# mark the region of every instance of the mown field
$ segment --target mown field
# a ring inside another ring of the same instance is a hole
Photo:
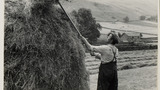
[[[151,67],[146,67],[133,69],[118,71],[118,90],[158,90],[157,87],[157,67],[155,66],[149,66]],[[90,90],[96,90],[97,86],[97,84],[98,74],[92,74],[94,75],[90,75]]]
[[[117,65],[118,66],[119,82],[119,90],[155,90],[156,88],[156,80],[157,62],[157,50],[139,50],[135,51],[120,51],[119,54]],[[86,65],[88,72],[89,70],[90,76],[90,90],[96,90],[97,85],[98,69],[100,64],[100,60],[96,59],[95,58],[90,56],[89,53],[86,53]]]
[[[117,59],[118,70],[123,70],[128,69],[139,68],[147,66],[156,66],[157,64],[157,50],[137,50],[135,51],[120,51],[119,54],[118,61]],[[100,60],[90,56],[89,53],[86,53],[86,66],[90,73],[90,74],[94,74],[98,73],[98,69],[100,64]]]

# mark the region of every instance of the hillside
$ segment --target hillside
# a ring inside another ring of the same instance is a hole
[[[95,20],[106,21],[111,21],[114,19],[111,17],[114,17],[119,20],[121,20],[126,16],[127,16],[131,19],[134,20],[139,18],[139,16],[144,15],[156,15],[157,13],[157,0],[80,0],[71,0],[71,2],[63,2],[63,4],[65,8],[68,12],[71,12],[73,10],[78,10],[80,8],[87,8],[92,10],[93,16],[97,19]]]
[[[133,32],[137,32],[145,34],[147,34],[148,37],[148,34],[151,34],[151,36],[157,36],[157,30],[158,32],[156,25],[156,24],[150,24],[150,27],[148,24],[150,23],[145,23],[148,25],[142,25],[142,22],[139,21],[139,22],[140,23],[136,22],[135,23],[131,22],[132,23],[134,24],[128,24],[120,22],[115,23],[117,24],[106,22],[98,22],[103,26],[101,27],[105,27],[100,31],[102,34],[106,34],[110,32],[110,31],[111,30],[106,28],[111,28],[112,29],[113,27],[115,31],[122,32],[122,33],[127,31],[130,32],[128,31]],[[156,26],[151,27],[151,25],[155,25]],[[135,24],[139,24],[140,25],[133,25]]]

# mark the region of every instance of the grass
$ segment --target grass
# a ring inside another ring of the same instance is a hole
[[[144,67],[151,66],[156,66],[157,64],[157,51],[156,49],[154,50],[143,50],[127,51],[119,51],[119,55],[117,63],[117,66],[118,64],[117,68],[119,71],[123,70],[132,69]],[[100,64],[100,60],[98,59],[93,58],[95,57],[91,57],[87,52],[86,57],[86,66],[90,73],[91,74],[96,74],[98,73],[98,69]]]
[[[119,83],[118,90],[156,90],[157,88],[157,83],[156,85],[157,79],[157,50],[138,50],[136,51],[121,51],[119,52],[118,63],[117,61],[118,67],[118,78]],[[90,90],[96,90],[97,86],[98,73],[98,69],[100,64],[100,60],[94,59],[94,57],[90,57],[90,56],[87,52],[86,57],[86,63],[87,67],[90,72]]]
[[[157,75],[156,76],[157,72],[157,67],[155,66],[151,67],[147,67],[135,69],[129,70],[120,71],[118,74],[119,74],[119,90],[155,90],[156,88],[156,83],[157,77],[156,79]],[[127,89],[124,89],[125,88]]]
[[[121,32],[130,31],[139,32],[144,33],[157,34],[157,29],[158,31],[157,27],[153,27],[138,25],[128,24],[126,23],[118,22],[115,24],[108,22],[99,22],[103,28],[104,27],[115,29],[124,30]],[[101,32],[103,34],[107,34],[108,33],[108,29],[102,29]],[[142,36],[145,37],[145,34]]]
[[[140,15],[156,15],[157,11],[157,0],[140,0],[142,1],[136,0],[125,0],[121,1],[117,0],[106,0],[108,1],[102,0],[73,0],[70,2],[64,2],[63,4],[66,8],[67,11],[70,12],[73,10],[78,10],[80,8],[84,8],[91,9],[93,13],[93,16],[97,19],[95,20],[106,21],[113,21],[112,17],[114,16],[116,19],[123,20],[124,17],[129,16],[130,19],[133,20],[138,20]]]
[[[152,67],[147,67],[132,69],[128,70],[118,71],[118,75],[119,83],[118,90],[156,90],[157,84],[156,85],[157,77],[157,67],[155,66],[150,66]],[[97,81],[98,75],[96,74],[94,75],[90,75],[90,90],[96,90],[97,86]]]
[[[151,23],[148,21],[141,21],[140,20],[136,21],[128,22],[128,24],[138,25],[142,26],[153,27],[157,28],[158,27],[157,23]]]

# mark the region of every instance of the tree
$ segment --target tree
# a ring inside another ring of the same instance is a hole
[[[144,15],[140,16],[140,20],[145,20],[146,18],[146,16],[142,16]]]
[[[101,29],[101,26],[98,22],[97,24],[95,18],[93,18],[92,14],[90,9],[81,8],[77,11],[79,12],[73,11],[72,12],[73,17],[74,15],[75,20],[74,20],[77,24],[77,26],[81,33],[85,38],[88,38],[89,42],[93,44],[96,40],[97,42],[97,39],[100,35],[99,29]]]
[[[112,18],[112,19],[116,19],[113,15]]]
[[[127,23],[129,22],[129,17],[127,15],[124,19],[123,17],[124,22]]]
[[[147,19],[147,20],[152,21],[158,22],[158,16],[157,15],[155,16],[151,16],[148,18]]]

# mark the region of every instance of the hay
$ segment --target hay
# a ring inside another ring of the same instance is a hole
[[[54,6],[56,0],[32,0],[28,1],[18,0],[6,0],[5,5],[5,37],[4,48],[5,46],[4,55],[4,90],[41,90],[39,89],[46,90],[88,90],[88,86],[87,82],[88,76],[85,66],[84,61],[84,50],[82,45],[71,25],[63,14],[64,14],[60,9]]]

